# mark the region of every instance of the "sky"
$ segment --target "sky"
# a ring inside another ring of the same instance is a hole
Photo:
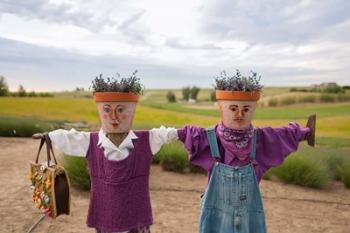
[[[123,77],[128,77],[136,70],[142,84],[147,88],[180,88],[191,85],[209,88],[213,86],[215,78],[224,70],[229,74],[233,74],[238,68],[244,76],[253,71],[261,75],[261,82],[266,86],[302,86],[324,82],[336,82],[341,85],[350,85],[350,1],[346,0],[181,0],[172,1],[160,0],[33,0],[1,0],[0,5],[0,75],[4,76],[11,90],[17,90],[20,83],[26,90],[43,91],[53,91],[72,90],[78,87],[88,89],[93,78],[101,74],[105,77],[116,77],[117,72]]]

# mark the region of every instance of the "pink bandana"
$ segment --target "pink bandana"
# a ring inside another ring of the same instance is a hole
[[[229,165],[236,157],[241,161],[246,161],[249,157],[249,156],[251,150],[253,133],[253,129],[252,124],[249,128],[241,130],[234,129],[225,127],[222,122],[218,126],[216,131],[219,137],[220,141],[223,146],[225,150],[225,160],[229,160]]]

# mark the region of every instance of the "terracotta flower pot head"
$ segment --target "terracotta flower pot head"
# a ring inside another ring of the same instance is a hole
[[[255,73],[249,77],[242,77],[237,69],[237,73],[232,77],[227,77],[226,73],[222,73],[220,78],[216,78],[216,98],[218,102],[222,122],[226,127],[234,129],[244,129],[248,128],[252,124],[252,120],[257,106],[257,102],[260,97],[262,87],[259,83],[260,77],[258,80]]]
[[[98,110],[101,123],[101,127],[105,133],[125,133],[129,132],[132,126],[134,116],[137,102],[138,102],[139,94],[142,90],[137,78],[133,76],[128,79],[123,79],[119,82],[115,80],[111,82],[109,78],[107,82],[102,79],[102,75],[100,78],[96,78],[93,83],[94,93],[94,97]],[[123,91],[119,90],[122,85]],[[135,86],[139,88],[134,91]],[[127,85],[129,82],[129,86]]]
[[[126,133],[131,129],[136,107],[138,97],[139,96],[133,93],[113,92],[97,92],[94,94],[101,123],[101,126],[104,132],[109,133]]]

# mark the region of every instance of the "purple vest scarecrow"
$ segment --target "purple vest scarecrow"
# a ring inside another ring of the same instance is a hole
[[[124,231],[139,227],[148,226],[153,224],[149,190],[149,179],[150,167],[152,160],[152,155],[149,143],[149,135],[148,131],[136,131],[135,133],[138,138],[133,140],[134,148],[126,159],[119,161],[111,161],[106,159],[101,148],[97,147],[98,139],[98,133],[91,133],[89,149],[87,153],[87,158],[91,180],[90,203],[87,220],[87,225],[104,231],[114,232],[115,231]]]

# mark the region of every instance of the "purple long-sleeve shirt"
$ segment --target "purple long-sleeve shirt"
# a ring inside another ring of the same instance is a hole
[[[289,123],[289,125],[285,127],[275,128],[270,127],[256,128],[257,137],[256,146],[256,160],[254,167],[257,179],[260,183],[261,178],[266,171],[272,167],[275,167],[282,164],[287,155],[297,150],[300,141],[305,140],[311,130],[306,127],[301,127],[295,123]],[[209,177],[216,160],[212,158],[208,139],[204,128],[192,126],[185,126],[184,128],[178,129],[179,140],[183,142],[185,147],[189,154],[189,158],[192,164],[202,167],[209,172]],[[228,165],[235,166],[242,166],[249,163],[249,159],[242,161],[225,158],[225,150],[220,142],[221,141],[217,138],[220,154],[223,162]],[[216,130],[217,125],[215,127]]]

